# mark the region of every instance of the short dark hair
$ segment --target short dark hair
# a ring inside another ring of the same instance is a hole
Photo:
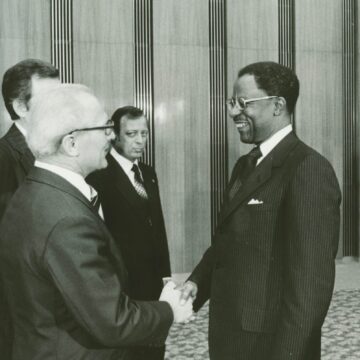
[[[119,134],[120,133],[121,123],[121,118],[126,115],[129,119],[135,119],[144,116],[144,112],[140,109],[136,107],[132,106],[125,106],[118,108],[113,114],[111,118],[111,119],[114,123],[114,126],[115,134]]]
[[[294,71],[287,67],[278,63],[268,61],[270,62],[259,62],[248,65],[241,69],[238,74],[238,78],[246,74],[253,75],[258,86],[258,88],[264,90],[269,96],[278,96],[282,97],[286,100],[286,104],[289,114],[293,113],[299,93],[299,81]]]
[[[17,63],[6,71],[3,77],[2,86],[2,94],[6,108],[13,120],[20,119],[13,107],[13,101],[19,98],[26,106],[31,98],[31,80],[34,75],[36,75],[40,78],[59,78],[59,71],[52,64],[36,59],[27,59]]]

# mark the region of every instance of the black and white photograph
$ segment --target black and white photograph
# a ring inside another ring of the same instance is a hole
[[[360,360],[360,9],[359,0],[0,0],[0,78],[1,82],[0,121],[0,360]]]

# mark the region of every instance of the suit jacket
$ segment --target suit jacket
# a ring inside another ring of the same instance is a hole
[[[146,190],[149,198],[146,202],[140,198],[130,180],[116,160],[109,154],[107,158],[108,162],[108,167],[90,175],[87,180],[99,193],[100,198],[106,224],[122,253],[129,276],[129,295],[135,299],[142,300],[153,300],[158,299],[163,286],[162,277],[171,276],[168,246],[160,198],[157,178],[154,169],[142,163],[138,163],[143,176]]]
[[[8,204],[13,194],[22,182],[34,163],[34,158],[29,148],[28,147],[24,137],[17,127],[13,124],[8,131],[0,140],[0,166],[1,170],[0,183],[0,221]]]
[[[15,125],[13,124],[8,131],[0,140],[0,167],[1,171],[0,182],[0,221],[9,202],[13,194],[22,182],[32,166],[34,162],[34,158],[30,150],[27,145],[24,137]],[[11,322],[3,288],[1,276],[0,277],[0,351],[3,360],[11,360],[12,336],[12,329]]]
[[[299,140],[292,132],[282,140],[255,169],[231,201],[224,204],[213,244],[208,250],[189,278],[198,284],[199,291],[195,305],[197,309],[210,297],[209,340],[210,359],[305,360],[320,359],[320,342],[321,328],[329,306],[333,291],[336,255],[339,236],[339,208],[341,196],[335,173],[326,159]],[[235,165],[230,185],[243,164],[243,156]],[[258,337],[250,344],[240,340],[250,333]],[[268,346],[261,347],[266,341]]]
[[[164,302],[135,302],[126,295],[127,274],[121,255],[105,225],[90,202],[74,187],[61,177],[46,170],[34,168],[13,197],[7,209],[0,227],[0,254],[6,292],[8,296],[14,325],[14,337],[13,360],[61,359],[66,360],[74,359],[82,360],[125,359],[127,355],[123,348],[127,346],[164,343],[173,318],[170,306]]]

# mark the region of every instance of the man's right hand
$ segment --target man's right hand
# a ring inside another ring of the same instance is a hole
[[[176,285],[173,281],[169,281],[164,287],[160,296],[159,300],[168,302],[171,307],[173,311],[174,317],[174,321],[177,323],[184,323],[189,321],[193,314],[192,304],[192,300],[184,301],[180,304],[180,298],[182,294],[180,290],[176,289]]]
[[[187,281],[180,287],[178,287],[181,292],[180,303],[180,304],[184,304],[190,299],[192,303],[195,300],[198,290],[197,284],[191,281]]]

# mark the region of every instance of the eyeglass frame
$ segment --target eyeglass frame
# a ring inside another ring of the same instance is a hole
[[[104,130],[106,136],[109,136],[114,130],[114,121],[110,120],[108,120],[107,123],[107,125],[94,127],[85,128],[81,128],[70,131],[72,132],[67,133],[67,135],[71,135],[75,132],[82,131],[103,130]],[[105,130],[111,129],[111,131],[107,131]]]
[[[244,97],[233,97],[229,99],[226,100],[226,105],[227,103],[228,110],[232,111],[235,107],[236,105],[238,106],[240,110],[245,110],[247,106],[248,103],[264,100],[270,99],[272,98],[276,98],[279,96],[266,96],[264,97],[254,98],[246,99],[242,98]],[[244,106],[241,105],[239,101],[240,98],[244,103]],[[231,104],[234,103],[234,105]]]

